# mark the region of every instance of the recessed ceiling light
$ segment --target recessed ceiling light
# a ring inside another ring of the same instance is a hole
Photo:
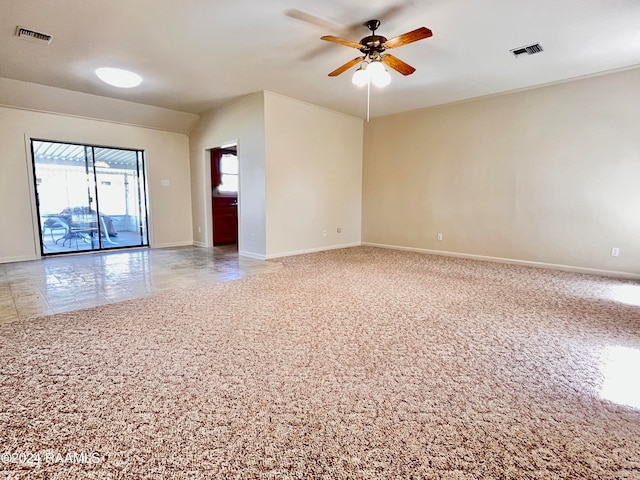
[[[110,85],[121,88],[130,88],[138,86],[142,81],[142,77],[135,73],[121,69],[104,67],[106,68],[100,68],[95,71],[96,74],[101,80]]]

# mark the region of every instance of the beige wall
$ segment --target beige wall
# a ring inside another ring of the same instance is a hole
[[[196,244],[206,246],[213,246],[210,161],[207,151],[233,141],[237,141],[240,171],[239,206],[239,250],[244,255],[263,259],[266,255],[265,208],[265,165],[264,94],[260,92],[211,111],[203,115],[190,137],[191,167],[192,174],[193,234]]]
[[[212,246],[210,163],[207,150],[237,140],[240,171],[239,213],[239,249],[241,254],[258,258],[268,258],[361,243],[361,217],[362,120],[267,92],[259,92],[204,114],[190,137],[194,221],[193,236],[198,245]]]
[[[617,272],[640,275],[640,69],[436,108],[427,109],[375,119],[366,126],[363,181],[363,242],[370,243]],[[615,258],[610,255],[612,246],[620,248],[620,256]],[[443,232],[443,241],[436,241],[437,232]]]
[[[38,242],[37,223],[32,222],[34,213],[31,171],[28,152],[29,138],[33,138],[139,149],[145,150],[148,175],[151,241],[153,247],[192,244],[188,137],[184,134],[61,115],[10,108],[0,107],[0,199],[0,262],[4,262],[33,259],[38,257]],[[170,186],[161,186],[161,180],[170,180]]]
[[[361,244],[361,212],[362,152],[363,122],[359,119],[265,91],[266,133],[266,181],[267,207],[266,218],[267,258]]]
[[[0,77],[0,106],[8,106],[43,112],[52,112],[81,117],[105,120],[123,124],[136,125],[161,129],[175,132],[188,133],[197,122],[200,117],[196,114],[181,112],[159,107],[105,97],[48,86],[4,78]]]

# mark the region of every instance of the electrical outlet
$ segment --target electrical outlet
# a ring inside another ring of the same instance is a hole
[[[341,231],[341,227],[337,227],[337,233],[341,233],[342,229]]]
[[[198,226],[198,232],[201,233],[201,228],[202,227]]]
[[[324,229],[322,233],[323,237],[326,237],[327,235],[327,231],[325,230]]]
[[[613,247],[611,250],[611,256],[614,257],[618,257],[620,253],[620,249],[617,247]]]
[[[438,233],[437,235],[437,239],[438,241],[442,241],[443,239],[443,235],[442,233]]]

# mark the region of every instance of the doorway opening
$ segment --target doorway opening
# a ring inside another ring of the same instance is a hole
[[[132,247],[149,246],[145,173],[143,151],[32,139],[31,144],[35,184],[36,204],[40,230],[39,234],[42,256]]]
[[[237,152],[237,145],[227,145],[223,147],[210,149],[211,173],[212,209],[213,241],[213,246],[234,245],[237,250],[238,236],[238,204],[239,182],[239,166]]]

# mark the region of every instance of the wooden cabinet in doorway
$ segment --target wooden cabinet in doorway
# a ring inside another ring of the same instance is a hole
[[[238,219],[237,212],[237,197],[213,197],[213,241],[214,245],[232,244],[237,242]]]

